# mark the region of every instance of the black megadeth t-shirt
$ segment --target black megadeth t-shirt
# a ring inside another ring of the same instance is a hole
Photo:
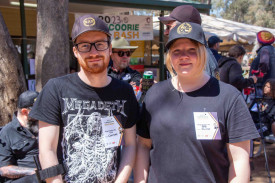
[[[59,157],[68,167],[68,172],[65,179],[69,182],[81,183],[96,182],[114,182],[118,168],[117,165],[117,151],[119,146],[106,145],[104,131],[103,127],[107,127],[115,121],[120,129],[130,128],[134,125],[137,118],[138,108],[138,104],[133,91],[132,87],[128,84],[113,78],[110,84],[102,88],[98,88],[92,87],[84,83],[79,77],[77,73],[49,80],[40,94],[30,114],[31,117],[54,125],[59,125],[61,130],[59,140],[59,147],[62,146],[62,151],[59,151]]]
[[[165,183],[169,182],[178,183],[186,182],[191,183],[207,183],[211,182],[224,183],[228,182],[229,161],[226,151],[226,144],[239,142],[259,137],[259,135],[249,113],[244,100],[239,91],[233,87],[217,80],[211,76],[209,81],[202,87],[196,91],[184,93],[177,91],[173,86],[170,79],[156,84],[148,91],[143,104],[141,122],[137,124],[137,133],[142,137],[152,139],[152,148],[150,154],[151,165],[150,165],[148,183]]]

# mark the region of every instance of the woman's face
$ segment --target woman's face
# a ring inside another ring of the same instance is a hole
[[[169,52],[170,52],[171,63],[174,69],[178,75],[187,76],[191,76],[197,72],[198,72],[199,69],[198,64],[199,66],[197,59],[197,46],[189,39],[183,38],[175,41],[172,45]]]
[[[264,93],[265,95],[269,95],[270,93],[270,84],[271,83],[267,82],[264,87]]]

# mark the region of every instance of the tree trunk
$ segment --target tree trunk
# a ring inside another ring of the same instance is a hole
[[[26,90],[26,83],[24,75],[22,66],[19,55],[14,45],[10,36],[2,15],[0,11],[0,44],[1,42],[0,51],[0,108],[0,126],[2,126],[10,121],[15,110],[16,111],[18,97],[22,92]]]
[[[36,74],[36,90],[39,92],[49,79],[60,76],[65,75],[69,73],[69,43],[68,8],[68,0],[38,0],[37,13],[37,31],[36,54],[35,58],[36,62],[36,68],[35,66]]]

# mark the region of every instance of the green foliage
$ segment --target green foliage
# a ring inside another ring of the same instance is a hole
[[[275,0],[213,0],[212,5],[213,9],[210,11],[218,16],[220,16],[223,18],[243,23],[245,23],[259,26],[271,28],[275,28],[275,23],[274,19],[275,15]]]

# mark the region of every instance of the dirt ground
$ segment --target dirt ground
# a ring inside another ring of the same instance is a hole
[[[252,183],[269,183],[268,173],[267,172],[265,166],[265,157],[262,149],[260,156],[259,154],[259,156],[252,159],[252,160],[254,164],[254,170],[252,170],[251,174],[252,176],[252,180],[249,182]],[[275,144],[266,143],[266,150],[268,157],[268,161],[269,167],[272,183],[275,183]],[[259,145],[259,143],[258,142],[254,142],[255,147],[255,151],[258,149]]]

